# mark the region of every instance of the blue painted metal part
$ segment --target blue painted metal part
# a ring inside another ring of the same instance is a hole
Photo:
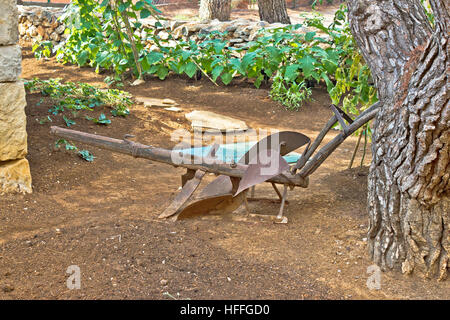
[[[228,144],[221,144],[216,152],[216,156],[218,160],[228,163],[230,163],[234,160],[237,163],[251,147],[257,143],[257,141],[247,141],[249,142],[244,142]],[[200,157],[206,157],[211,148],[210,146],[198,147],[176,150],[184,154],[192,155]],[[301,154],[295,152],[291,152],[283,157],[288,163],[296,163],[301,156]]]

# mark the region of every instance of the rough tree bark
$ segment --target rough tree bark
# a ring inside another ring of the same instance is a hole
[[[450,125],[449,86],[448,77],[450,69],[449,48],[450,4],[444,0],[430,0],[435,18],[435,26],[432,27],[419,0],[351,0],[348,5],[351,30],[373,75],[383,106],[375,118],[372,151],[373,157],[369,175],[368,190],[369,229],[368,234],[369,253],[374,261],[384,269],[400,269],[405,273],[417,272],[429,277],[447,278],[449,272],[450,238],[450,187],[449,182],[450,172],[449,163]]]
[[[217,19],[221,21],[225,21],[230,20],[231,8],[231,0],[201,0],[200,4],[199,13],[200,20],[203,21]]]
[[[261,21],[265,21],[269,23],[277,23],[277,22],[286,24],[290,24],[291,22],[287,12],[286,4],[286,0],[258,0],[259,15]]]

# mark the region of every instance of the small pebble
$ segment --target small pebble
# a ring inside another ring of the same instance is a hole
[[[14,291],[15,287],[14,289],[14,286],[7,284],[2,286],[2,290],[4,293],[8,293]]]
[[[162,279],[160,282],[161,285],[166,286],[168,284],[168,280]]]

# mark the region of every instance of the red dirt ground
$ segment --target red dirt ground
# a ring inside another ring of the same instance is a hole
[[[382,272],[381,290],[370,291],[366,285],[368,266],[373,264],[367,257],[365,240],[367,227],[366,194],[367,166],[360,175],[358,169],[346,170],[357,137],[350,137],[311,177],[309,189],[296,189],[290,193],[286,216],[290,219],[288,225],[277,225],[265,220],[246,218],[242,210],[230,215],[191,219],[174,223],[157,219],[158,214],[169,204],[179,186],[182,169],[80,145],[92,151],[96,157],[94,163],[87,163],[73,154],[54,149],[55,138],[49,134],[49,125],[64,125],[61,116],[53,117],[53,123],[39,124],[37,120],[47,116],[50,105],[47,101],[37,106],[41,94],[28,94],[26,111],[28,120],[29,158],[33,179],[33,194],[0,196],[0,299],[171,299],[168,294],[178,299],[443,299],[450,297],[449,281],[442,283],[404,275],[396,271]],[[134,134],[141,143],[170,148],[170,133],[177,128],[190,128],[183,114],[194,109],[213,111],[245,120],[253,128],[270,128],[296,130],[314,137],[331,115],[327,93],[321,88],[313,88],[315,101],[307,104],[298,112],[287,111],[267,97],[268,89],[255,89],[250,84],[237,80],[227,87],[216,87],[206,80],[195,82],[171,75],[165,82],[153,79],[138,87],[125,86],[134,96],[175,99],[183,113],[172,113],[156,107],[133,106],[128,118],[113,118],[111,126],[103,127],[92,124],[80,114],[73,129],[120,138],[127,133]],[[92,69],[58,65],[55,61],[36,61],[28,49],[24,51],[23,78],[37,77],[46,79],[54,77],[103,85],[104,75],[97,75]],[[79,265],[82,277],[81,290],[70,290],[66,287],[67,269],[71,265]],[[251,212],[276,215],[277,206],[266,202],[251,202]],[[257,196],[275,195],[268,184],[257,187]],[[105,108],[99,108],[94,115],[110,112]],[[334,132],[325,141],[332,139]]]

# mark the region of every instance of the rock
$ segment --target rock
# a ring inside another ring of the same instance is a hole
[[[170,99],[162,99],[143,97],[136,97],[136,101],[141,104],[142,104],[146,107],[168,107],[168,105],[172,105],[174,106],[178,104],[174,101]],[[171,104],[166,103],[163,101],[173,101],[173,103]]]
[[[173,33],[174,38],[176,38],[177,39],[182,37],[183,36],[187,37],[189,34],[189,29],[185,26],[181,26],[177,28],[176,28]]]
[[[263,28],[269,25],[270,24],[265,21],[260,21],[256,23],[256,27],[257,25],[259,28]]]
[[[55,32],[59,34],[63,34],[66,28],[65,25],[62,24],[58,26],[55,30]]]
[[[145,80],[141,79],[137,79],[130,85],[133,86],[137,86],[142,84],[145,83]]]
[[[172,31],[181,26],[185,24],[186,23],[188,22],[186,21],[176,20],[174,21],[170,21],[170,30]]]
[[[190,120],[193,128],[205,128],[214,129],[222,131],[231,130],[246,130],[249,128],[244,121],[236,119],[231,117],[225,116],[208,111],[201,111],[195,110],[185,115],[186,119]]]
[[[15,44],[19,41],[18,22],[18,10],[16,5],[17,1],[15,0],[0,0],[1,7],[0,14],[0,45],[8,45]]]
[[[50,39],[55,42],[59,42],[61,40],[61,36],[55,32],[54,32],[50,34]]]
[[[167,47],[170,47],[175,48],[178,44],[176,41],[172,40],[168,40],[168,42],[166,44]]]
[[[41,25],[40,24],[37,28],[37,32],[39,36],[44,37],[45,35],[45,30],[43,26]]]
[[[164,108],[164,110],[176,112],[181,112],[182,110],[181,108],[175,107],[167,107],[169,108]]]
[[[21,58],[22,60],[20,46],[16,45],[11,45],[9,46],[0,46],[0,82],[4,82],[15,81],[17,80],[21,73]]]
[[[26,35],[27,29],[27,27],[23,24],[19,24],[18,29],[20,37],[21,36],[22,36]]]
[[[168,280],[162,279],[160,282],[161,285],[166,286],[168,284]]]
[[[31,37],[33,37],[37,36],[38,32],[37,34],[37,28],[33,25],[31,25],[28,30],[26,34]]]
[[[2,290],[4,293],[8,293],[13,291],[15,289],[14,286],[13,286],[9,284],[6,284],[2,286]]]
[[[160,31],[158,34],[158,35],[160,38],[160,39],[164,40],[168,40],[170,36],[168,32],[164,31]]]
[[[25,109],[26,103],[24,86],[22,82],[16,82],[12,83],[0,83],[0,161],[5,161],[23,158],[27,153],[27,144],[26,121]]]
[[[233,24],[230,24],[226,27],[225,27],[223,31],[226,32],[230,33],[234,33],[237,28],[237,25],[236,25],[232,23]]]
[[[175,105],[176,103],[174,100],[166,98],[167,99],[163,99],[162,102],[164,104]]]
[[[47,20],[44,20],[42,24],[45,28],[46,26],[46,28],[51,27],[51,23]]]
[[[222,32],[226,32],[228,28],[232,27],[232,22],[224,22],[222,23],[217,27],[217,31]],[[234,33],[234,30],[233,31]]]
[[[19,159],[21,160],[16,160],[4,162],[0,162],[0,194],[5,193],[11,193],[15,192],[26,193],[32,193],[31,181],[32,183],[31,176],[28,160],[26,159]]]

